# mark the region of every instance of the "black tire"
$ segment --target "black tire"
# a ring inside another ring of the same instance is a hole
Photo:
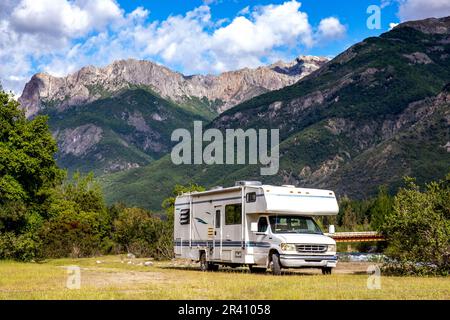
[[[271,256],[271,264],[272,274],[275,275],[281,275],[281,265],[279,255],[278,253],[273,253]]]
[[[332,273],[332,268],[330,267],[323,267],[322,270],[322,274],[324,275],[328,275]]]
[[[204,272],[207,271],[208,271],[208,267],[209,263],[206,260],[206,254],[205,252],[201,252],[200,255],[200,260],[199,258],[200,264],[200,270]]]
[[[209,262],[208,265],[208,270],[211,271],[217,271],[219,270],[219,266],[220,265],[216,264]]]
[[[264,273],[266,272],[267,268],[261,267],[257,267],[253,265],[249,265],[249,268],[251,273],[255,273],[259,274]]]

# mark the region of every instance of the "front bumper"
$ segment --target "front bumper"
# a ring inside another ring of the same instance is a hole
[[[280,257],[280,261],[282,266],[288,268],[316,267],[336,267],[337,262],[338,258],[337,255],[313,255],[307,256],[309,255],[285,254],[281,254]]]

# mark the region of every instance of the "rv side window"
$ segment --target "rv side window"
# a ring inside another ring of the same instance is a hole
[[[180,212],[180,224],[182,225],[186,225],[190,223],[190,210],[188,209],[182,209]]]
[[[220,220],[221,217],[220,212],[221,212],[220,210],[216,210],[215,221],[215,228],[220,228],[221,221]]]
[[[232,225],[241,224],[241,220],[242,206],[241,204],[235,204],[231,205],[226,205],[225,208],[225,224],[228,225]]]
[[[256,192],[249,192],[251,193],[247,193],[246,196],[246,202],[248,203],[255,202],[256,200]]]
[[[268,227],[268,225],[267,218],[265,217],[260,217],[259,221],[258,222],[258,232],[266,232]]]

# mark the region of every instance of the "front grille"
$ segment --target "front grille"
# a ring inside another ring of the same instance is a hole
[[[300,244],[296,245],[297,252],[302,253],[322,253],[327,251],[327,245],[306,244],[305,244]]]

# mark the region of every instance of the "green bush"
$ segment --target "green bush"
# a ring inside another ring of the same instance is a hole
[[[39,236],[43,243],[43,256],[48,257],[84,257],[104,253],[111,248],[111,244],[109,240],[111,228],[111,221],[104,203],[102,192],[92,175],[82,176],[76,173],[71,181],[67,181],[55,189],[51,197],[48,206],[48,213],[49,219],[45,221],[39,231]]]
[[[28,233],[17,235],[12,232],[5,232],[0,234],[0,259],[7,259],[25,261],[36,260],[41,258],[41,243],[39,238],[30,233]]]
[[[428,273],[433,274],[450,274],[450,174],[443,181],[433,182],[426,186],[426,190],[422,192],[412,179],[406,179],[407,187],[401,189],[395,197],[393,210],[386,216],[381,228],[388,241],[387,255],[391,261],[385,266],[385,270],[395,273],[416,274]]]
[[[119,246],[119,250],[128,252],[138,256],[152,257],[156,259],[170,258],[173,250],[171,229],[167,227],[167,222],[163,221],[157,217],[153,217],[150,212],[139,208],[123,208],[116,219],[113,223],[113,239]],[[168,246],[167,239],[170,239],[170,245]]]

